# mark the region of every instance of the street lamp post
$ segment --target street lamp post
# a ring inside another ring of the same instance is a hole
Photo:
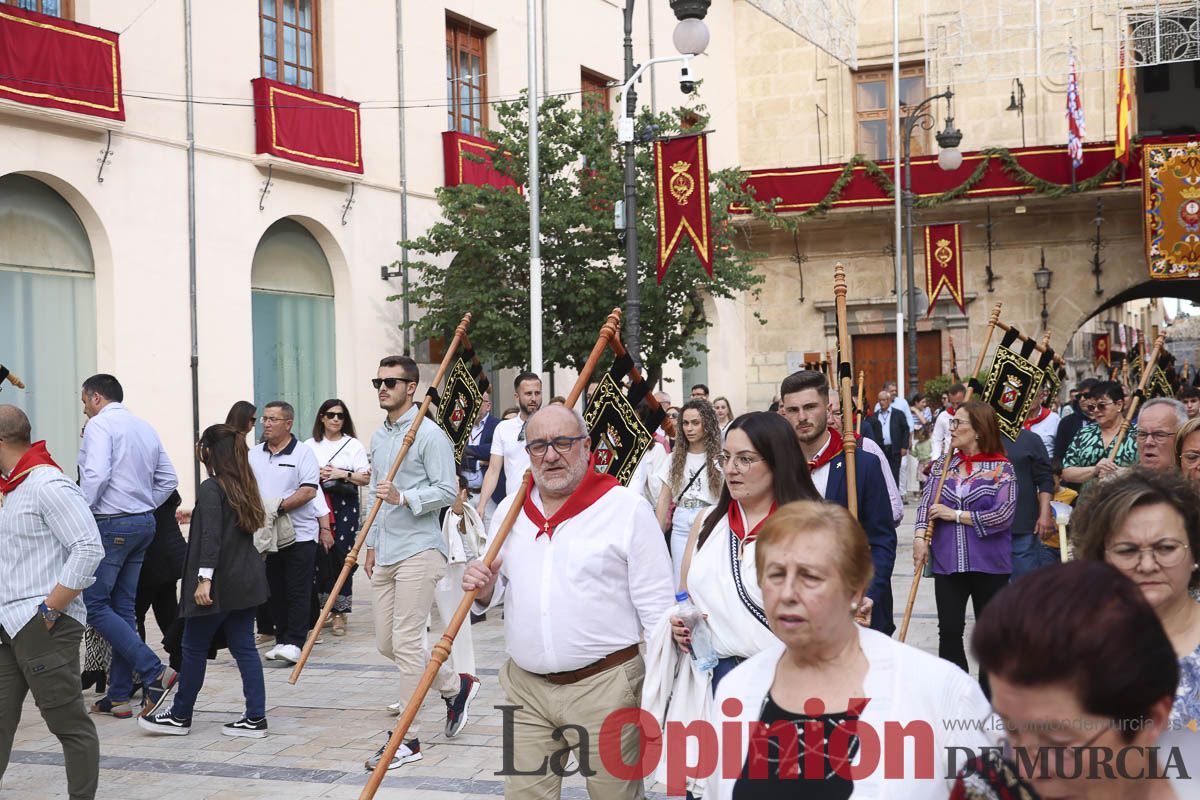
[[[948,103],[953,97],[953,92],[948,89],[944,92],[927,98],[913,108],[905,118],[902,140],[903,148],[904,180],[902,203],[905,213],[906,267],[908,286],[907,330],[908,346],[908,395],[918,392],[916,295],[913,235],[913,209],[916,197],[912,189],[911,162],[911,138],[916,126],[928,131],[935,125],[935,119],[928,109],[929,105],[939,99],[946,99]],[[954,126],[953,116],[948,113],[945,129],[935,135],[939,146],[938,165],[942,170],[953,171],[962,165],[962,155],[958,148],[963,135]]]
[[[1048,329],[1048,321],[1049,315],[1047,303],[1047,293],[1051,286],[1052,272],[1046,266],[1044,248],[1041,249],[1040,266],[1033,274],[1036,288],[1040,291],[1042,296],[1041,319],[1043,332]]]
[[[672,38],[682,56],[654,58],[639,66],[634,63],[632,35],[635,0],[626,0],[624,8],[624,83],[622,100],[625,107],[624,115],[618,124],[618,141],[624,144],[624,177],[623,230],[625,249],[627,288],[625,344],[629,353],[636,361],[640,360],[640,282],[637,235],[636,149],[634,126],[636,107],[636,93],[633,88],[640,74],[655,63],[683,60],[686,72],[691,57],[704,51],[710,35],[703,21],[712,0],[671,0],[671,7],[679,23]],[[694,89],[694,83],[681,81],[681,87],[690,92]]]

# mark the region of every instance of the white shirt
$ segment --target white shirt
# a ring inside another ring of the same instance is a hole
[[[877,412],[878,419],[882,429],[883,443],[886,446],[892,446],[890,427],[890,416],[892,412],[891,408],[887,409],[882,409]]]
[[[709,485],[707,467],[709,459],[706,453],[689,453],[686,456],[685,466],[678,485],[671,486],[670,491],[672,500],[678,502],[685,500],[698,500],[707,505],[716,505],[720,497],[721,484],[714,486]],[[669,484],[674,454],[670,454],[659,463],[655,477],[659,481],[658,486]],[[700,474],[692,482],[692,477],[698,470]]]
[[[903,500],[890,470],[887,466],[888,462],[880,446],[870,437],[864,436],[857,442],[862,450],[875,456],[881,464],[881,470],[888,493],[894,523],[898,524],[902,521],[904,512]],[[815,487],[822,497],[825,497],[830,466],[826,464],[810,473]],[[829,443],[828,433],[824,444],[818,453],[822,452]]]
[[[935,460],[941,457],[945,452],[950,439],[949,420],[954,417],[953,413],[943,410],[938,416],[935,422],[931,442],[931,459]]]
[[[520,486],[520,482],[530,464],[530,458],[524,448],[526,443],[523,433],[526,420],[518,416],[508,420],[503,420],[494,428],[490,455],[502,457],[504,470],[506,488],[505,492],[506,496],[512,496]]]
[[[1047,451],[1048,456],[1052,461],[1054,457],[1055,442],[1058,428],[1061,421],[1061,416],[1052,410],[1043,420],[1029,427],[1029,430],[1037,435],[1042,439]]]
[[[664,538],[650,506],[627,488],[615,487],[585,510],[561,523],[549,538],[522,512],[501,549],[502,567],[489,608],[504,602],[505,639],[509,656],[520,667],[537,675],[579,669],[639,641],[673,605],[673,569]],[[501,503],[493,517],[489,541],[495,536],[515,496],[510,495]],[[543,509],[538,489],[533,488],[533,503]],[[475,603],[477,614],[488,610]]]
[[[346,470],[352,473],[369,472],[371,468],[366,450],[360,441],[352,437],[344,436],[337,440],[323,439],[319,441],[310,437],[305,443],[313,452],[319,467],[331,465],[340,470]]]
[[[283,500],[295,493],[301,486],[310,486],[318,490],[315,499],[298,508],[287,512],[292,522],[298,542],[317,541],[319,532],[318,517],[329,512],[319,488],[319,466],[312,450],[299,444],[294,435],[288,445],[277,454],[272,454],[265,442],[250,449],[249,461],[256,478],[261,496],[265,499]]]
[[[656,506],[664,481],[659,478],[659,467],[662,462],[670,459],[670,455],[659,441],[654,441],[642,457],[629,483],[628,488],[642,495],[652,506]]]

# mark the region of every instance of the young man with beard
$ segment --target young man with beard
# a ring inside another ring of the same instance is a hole
[[[542,381],[534,372],[523,372],[514,379],[514,399],[519,410],[518,417],[501,421],[493,430],[488,468],[484,476],[477,510],[483,519],[488,501],[493,496],[502,472],[505,480],[505,497],[514,494],[531,462],[525,448],[526,440],[525,427],[530,417],[542,407]]]
[[[532,484],[516,523],[490,569],[478,560],[469,565],[463,579],[463,591],[478,590],[474,611],[479,613],[504,602],[506,647],[510,657],[500,671],[509,710],[505,710],[505,798],[525,800],[559,797],[567,747],[578,747],[579,773],[585,774],[590,797],[633,800],[645,797],[642,779],[614,776],[608,769],[613,753],[600,757],[601,728],[614,710],[638,707],[645,669],[638,643],[672,607],[673,580],[670,556],[652,509],[637,494],[591,467],[590,439],[582,416],[570,409],[553,405],[536,413],[527,424],[527,449],[531,458]],[[620,759],[626,764],[637,764],[640,733],[636,725],[620,728]],[[514,500],[510,495],[495,512],[492,536]]]
[[[784,378],[780,392],[782,413],[794,428],[802,450],[807,459],[813,483],[826,500],[844,506],[848,506],[848,490],[841,434],[829,427],[830,394],[826,376],[819,371],[803,370]],[[890,582],[895,560],[897,538],[881,460],[860,448],[855,452],[856,488],[859,521],[865,531],[871,548],[875,574],[866,595],[873,601],[871,628],[890,636],[894,630]]]
[[[420,375],[415,361],[405,356],[388,356],[381,360],[376,379],[372,381],[378,393],[380,407],[388,413],[382,427],[374,433],[370,445],[372,468],[368,505],[373,505],[377,496],[385,501],[366,539],[365,572],[370,580],[377,650],[400,668],[399,701],[388,708],[400,715],[419,682],[430,657],[425,627],[435,598],[435,587],[447,572],[448,552],[439,517],[439,511],[453,503],[459,491],[452,443],[436,423],[427,420],[417,429],[413,443],[392,482],[385,479],[420,410],[413,400]],[[444,663],[431,687],[441,694],[447,708],[445,737],[455,738],[467,721],[470,704],[481,684],[475,676],[456,673]],[[422,758],[418,734],[418,723],[415,719],[387,769],[391,770]],[[366,764],[367,769],[374,769],[387,743]]]

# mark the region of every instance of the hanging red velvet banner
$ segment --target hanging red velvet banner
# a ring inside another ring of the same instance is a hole
[[[685,233],[691,241],[697,255],[711,278],[712,272],[711,209],[708,183],[709,179],[706,150],[706,136],[702,134],[654,142],[657,209],[657,279],[661,284],[671,260]]]
[[[125,120],[121,85],[118,33],[18,8],[12,5],[0,4],[0,97],[26,104],[69,111],[116,120]]]
[[[498,188],[516,188],[521,191],[514,181],[498,172],[492,165],[493,154],[497,148],[486,139],[456,131],[442,132],[444,165],[444,185],[449,187],[464,184],[479,186],[489,185]],[[468,156],[474,156],[484,159],[482,163]]]
[[[926,291],[929,301],[927,316],[932,312],[942,289],[945,288],[958,306],[961,312],[965,313],[963,285],[963,270],[959,224],[925,226]]]
[[[265,78],[251,80],[255,104],[256,134],[256,151],[301,163],[359,174],[363,173],[359,103],[300,88]]]
[[[1093,367],[1103,363],[1106,367],[1111,368],[1111,346],[1110,335],[1107,333],[1095,335],[1093,342]]]

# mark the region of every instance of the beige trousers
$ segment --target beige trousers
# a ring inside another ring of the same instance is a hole
[[[620,708],[638,708],[645,671],[643,659],[639,657],[571,685],[555,685],[507,660],[499,677],[509,704],[522,707],[513,712],[512,740],[505,742],[505,770],[513,766],[512,772],[545,771],[537,775],[506,774],[505,779],[505,800],[558,800],[566,761],[560,758],[559,773],[549,766],[565,747],[577,748],[581,738],[577,729],[563,726],[579,726],[587,732],[586,765],[583,753],[575,752],[580,765],[596,772],[586,780],[588,793],[593,800],[640,800],[645,797],[643,781],[618,778],[607,772],[600,754],[600,730],[607,716]],[[640,735],[636,726],[628,725],[622,729],[620,744],[622,760],[627,764],[635,764],[638,758]]]
[[[372,594],[376,644],[378,651],[397,665],[400,675],[398,688],[401,714],[417,685],[430,659],[430,648],[426,633],[426,625],[434,600],[435,587],[446,571],[446,558],[436,550],[425,550],[393,565],[376,565],[370,580]],[[443,663],[431,688],[444,697],[453,697],[459,692],[460,678],[450,665]],[[408,732],[409,738],[415,738],[419,727],[415,718]]]

